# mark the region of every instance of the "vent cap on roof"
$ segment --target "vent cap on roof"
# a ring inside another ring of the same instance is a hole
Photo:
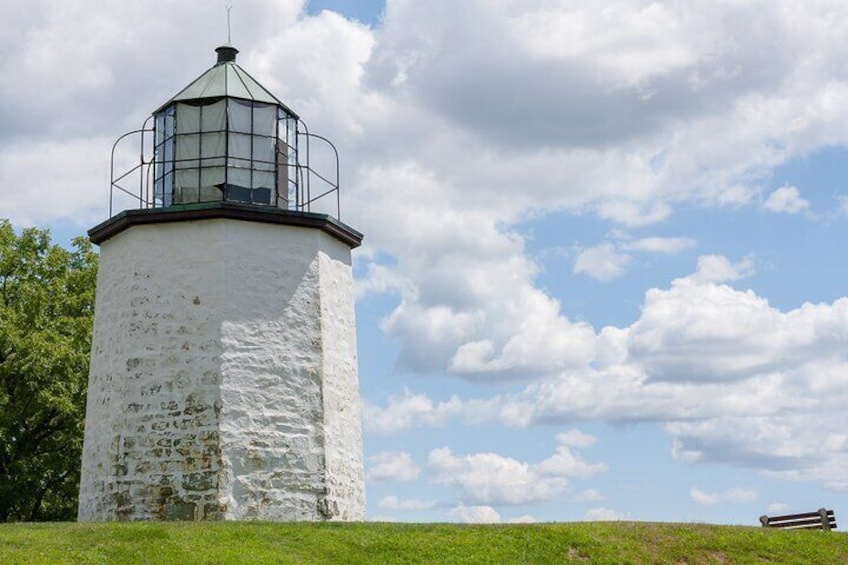
[[[236,56],[239,52],[237,48],[227,45],[215,48],[217,55],[217,62],[218,64],[231,62],[235,62]]]

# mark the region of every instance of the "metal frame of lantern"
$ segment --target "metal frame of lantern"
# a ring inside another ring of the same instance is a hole
[[[147,118],[140,129],[125,133],[114,142],[111,153],[109,211],[110,218],[125,209],[152,209],[215,202],[230,202],[295,211],[311,212],[314,204],[325,201],[328,197],[334,201],[335,214],[330,209],[330,215],[340,220],[340,170],[338,150],[328,138],[309,132],[304,120],[278,106],[277,128],[274,154],[275,168],[274,185],[277,189],[267,203],[249,201],[231,197],[228,190],[222,190],[221,198],[201,199],[198,186],[198,199],[174,203],[172,191],[170,201],[165,197],[165,182],[162,183],[161,199],[157,202],[156,163],[164,163],[164,154],[161,162],[157,160],[157,129],[149,126],[156,114]],[[116,153],[121,145],[131,138],[138,138],[138,163],[121,173],[116,173]],[[331,173],[323,174],[311,166],[312,139],[323,142],[330,149],[332,158]],[[279,170],[281,166],[295,174],[286,174],[286,206],[280,206],[279,181]],[[116,192],[132,198],[136,205],[115,210]],[[282,139],[279,135],[281,121],[286,121],[286,127],[287,139]],[[280,147],[287,147],[286,159],[282,163]],[[318,183],[317,194],[313,197],[313,181]],[[228,139],[229,130],[214,130],[207,133],[225,132]],[[225,163],[225,185],[227,180],[228,168]],[[200,163],[197,168],[200,175],[203,167]],[[175,154],[172,163],[176,172]],[[137,188],[128,188],[137,181]],[[209,157],[202,158],[198,157],[198,161],[213,158]],[[229,159],[228,155],[214,157]],[[164,178],[167,173],[163,173],[159,178]],[[301,152],[301,138],[304,146]]]

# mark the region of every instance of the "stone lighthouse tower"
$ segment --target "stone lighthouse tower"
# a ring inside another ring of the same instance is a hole
[[[134,204],[88,232],[101,251],[90,369],[79,507],[79,520],[363,520],[365,511],[360,402],[357,371],[351,256],[363,236],[338,220],[338,165],[327,139],[309,133],[300,118],[236,64],[237,49],[219,46],[217,63],[153,113],[134,137],[141,139],[141,162],[126,174],[112,176],[112,201]],[[328,175],[309,164],[310,145],[329,147]],[[127,189],[126,178],[139,178]]]

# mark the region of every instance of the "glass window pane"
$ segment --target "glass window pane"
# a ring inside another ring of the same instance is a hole
[[[182,103],[176,103],[176,120],[177,134],[190,133],[194,133],[200,131],[200,107]]]
[[[185,168],[191,166],[197,167],[200,164],[196,161],[200,156],[200,136],[197,134],[186,134],[176,136],[176,169]]]
[[[226,147],[226,139],[224,133],[205,133],[200,135],[200,157],[204,158],[215,157],[222,157],[225,155]]]
[[[203,167],[214,167],[219,166],[224,167],[226,159],[223,157],[215,157],[213,158],[205,158],[201,161]]]
[[[277,109],[276,105],[255,103],[254,105],[253,128],[253,133],[257,135],[262,135],[272,137],[276,137],[277,114]]]
[[[154,181],[154,200],[153,204],[158,207],[163,205],[164,197],[164,178],[159,178]]]
[[[274,172],[264,172],[254,171],[252,181],[252,188],[259,188],[261,187],[269,189],[274,186]]]
[[[234,99],[229,99],[229,131],[251,133],[252,107],[251,102]]]
[[[174,203],[177,204],[197,202],[199,197],[198,189],[199,175],[199,169],[188,169],[190,170],[177,171],[176,175],[174,193]]]
[[[242,168],[230,167],[227,172],[227,181],[230,186],[250,187],[251,181],[251,173],[250,169]]]
[[[224,182],[224,167],[209,167],[201,169],[201,183],[199,199],[204,202],[221,200],[223,195],[222,191]]]
[[[155,145],[160,145],[164,141],[165,135],[165,117],[163,113],[155,115],[155,122],[154,126],[155,130]]]
[[[262,161],[272,163],[275,161],[275,147],[273,139],[266,137],[253,136],[253,159],[256,161]]]
[[[163,157],[165,162],[170,167],[174,158],[174,138],[170,136],[165,142],[163,146],[164,152]]]
[[[174,180],[174,175],[171,173],[167,173],[163,179],[163,202],[164,206],[170,206],[172,203],[173,188]]]
[[[288,178],[288,168],[283,164],[278,168],[277,175],[277,185],[276,189],[277,195],[277,205],[279,208],[286,209],[288,208],[289,193]]]
[[[230,157],[249,160],[251,157],[251,135],[230,133],[229,138],[229,145],[228,152]]]
[[[201,169],[201,175],[200,180],[201,186],[208,187],[214,187],[217,185],[223,185],[224,181],[224,167],[205,167]]]
[[[226,100],[222,99],[214,103],[201,106],[201,131],[207,132],[214,131],[224,131],[226,124]]]
[[[229,158],[227,161],[229,167],[250,168],[250,161],[247,159],[241,159]]]
[[[175,106],[171,106],[166,108],[164,112],[165,116],[165,139],[169,138],[174,136],[175,130]]]

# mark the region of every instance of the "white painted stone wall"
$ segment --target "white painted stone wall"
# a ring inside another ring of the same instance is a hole
[[[364,520],[365,502],[350,248],[320,230],[225,219],[135,226],[101,244],[79,510],[80,521],[153,519]]]

